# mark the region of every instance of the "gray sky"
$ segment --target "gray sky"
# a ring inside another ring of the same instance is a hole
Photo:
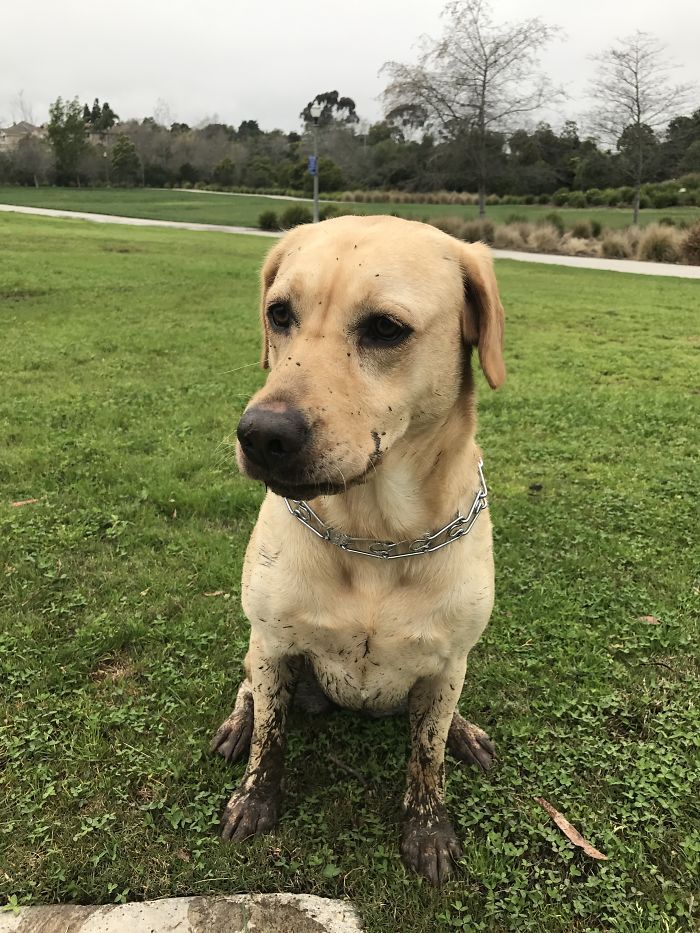
[[[386,60],[411,61],[415,56],[415,42],[422,33],[438,36],[443,0],[426,0],[412,4],[402,0],[258,0],[119,0],[58,0],[26,0],[17,4],[5,0],[0,21],[3,35],[0,63],[0,125],[22,117],[16,100],[20,90],[37,123],[47,120],[48,105],[55,97],[108,100],[122,118],[152,116],[159,100],[166,101],[173,118],[195,125],[207,116],[237,125],[242,119],[257,119],[263,128],[299,129],[298,112],[318,92],[335,89],[355,100],[360,117],[373,121],[382,117],[378,97],[385,83],[377,73]],[[494,17],[503,21],[539,15],[548,23],[562,25],[567,38],[554,42],[542,63],[554,81],[564,85],[572,98],[561,108],[561,115],[576,117],[590,106],[584,91],[593,67],[586,57],[638,28],[652,33],[668,45],[668,54],[681,66],[676,77],[700,86],[700,4],[695,0],[588,0],[564,3],[560,0],[493,0]]]

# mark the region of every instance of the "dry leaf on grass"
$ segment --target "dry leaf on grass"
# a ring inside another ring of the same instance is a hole
[[[568,820],[545,799],[541,797],[534,798],[548,814],[554,822],[573,844],[583,849],[586,854],[592,858],[599,860],[607,860],[607,857],[589,843]]]
[[[218,591],[205,592],[203,595],[206,597],[212,597],[224,595],[224,591],[222,590],[216,590]]]
[[[638,617],[639,621],[649,624],[653,624],[655,625],[660,624],[660,620],[656,617],[652,615],[643,615]]]
[[[30,498],[25,500],[15,501],[11,503],[11,506],[15,508],[24,506],[30,504],[34,504],[40,501],[34,498]]]

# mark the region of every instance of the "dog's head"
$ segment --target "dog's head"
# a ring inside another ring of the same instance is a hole
[[[241,470],[279,494],[298,499],[346,491],[349,486],[366,481],[391,446],[442,425],[456,405],[471,405],[471,348],[477,347],[482,370],[493,389],[506,379],[502,349],[504,318],[489,251],[483,244],[465,244],[425,224],[388,217],[343,217],[293,229],[270,251],[262,271],[263,367],[270,369],[266,384],[251,400],[239,423],[237,455]]]

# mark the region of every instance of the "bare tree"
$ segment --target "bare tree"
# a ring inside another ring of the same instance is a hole
[[[633,202],[633,221],[636,225],[639,219],[640,193],[644,170],[645,154],[654,138],[654,130],[668,122],[671,117],[678,114],[687,103],[690,86],[671,84],[671,75],[676,66],[664,57],[665,47],[648,33],[637,31],[633,35],[616,40],[616,44],[593,58],[598,64],[597,73],[590,86],[590,93],[596,103],[596,109],[588,117],[596,133],[617,147],[626,149],[630,159],[635,191]]]
[[[23,90],[19,90],[11,103],[13,120],[16,123],[21,122],[25,122],[34,125],[34,118],[33,107],[25,98]]]
[[[511,130],[518,119],[563,96],[539,70],[539,54],[559,31],[559,27],[549,26],[536,17],[514,23],[494,24],[487,0],[452,0],[443,11],[445,26],[443,36],[439,41],[424,36],[418,64],[386,63],[383,67],[391,81],[383,94],[388,118],[435,130],[442,138],[457,139],[466,135],[478,178],[480,216],[485,214],[486,191],[489,174],[489,141],[495,133]]]

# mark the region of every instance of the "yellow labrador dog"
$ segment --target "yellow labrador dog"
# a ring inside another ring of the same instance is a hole
[[[406,863],[433,883],[442,883],[461,850],[443,801],[445,745],[457,759],[489,768],[494,751],[486,735],[456,712],[470,651],[487,625],[494,600],[492,536],[478,446],[471,358],[474,347],[489,384],[496,389],[504,380],[503,339],[504,317],[488,247],[465,244],[426,224],[389,217],[343,217],[290,230],[270,252],[262,270],[263,367],[270,369],[266,384],[251,400],[239,423],[237,453],[240,470],[269,489],[247,549],[241,601],[251,624],[250,646],[235,707],[214,738],[213,747],[231,761],[250,753],[244,779],[229,801],[222,821],[224,839],[239,840],[270,830],[279,812],[287,712],[294,697],[309,711],[333,705],[376,715],[408,710],[411,740],[401,852]]]

